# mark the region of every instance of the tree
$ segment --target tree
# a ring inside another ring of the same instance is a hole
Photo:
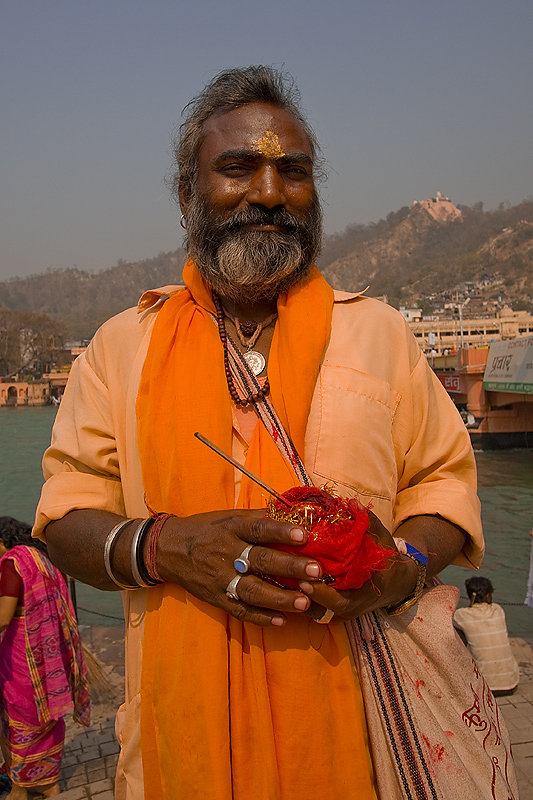
[[[28,374],[34,377],[40,377],[46,368],[61,360],[63,352],[63,340],[64,332],[63,325],[53,320],[45,314],[37,314],[30,312],[23,312],[2,308],[0,312],[0,377],[10,377],[21,372]]]

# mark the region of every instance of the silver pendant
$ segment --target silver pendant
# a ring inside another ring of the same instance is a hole
[[[254,350],[250,350],[243,354],[243,356],[252,372],[256,376],[263,372],[266,362],[264,356],[260,353]]]

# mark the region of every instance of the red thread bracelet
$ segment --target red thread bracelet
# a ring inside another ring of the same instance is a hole
[[[157,569],[157,546],[160,534],[165,523],[169,518],[176,515],[166,513],[155,514],[155,520],[148,533],[147,539],[144,551],[144,558],[145,566],[150,578],[160,583],[164,582]]]

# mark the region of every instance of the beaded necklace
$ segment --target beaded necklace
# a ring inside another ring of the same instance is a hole
[[[234,324],[240,342],[242,346],[248,348],[242,355],[255,377],[262,373],[266,365],[266,360],[260,352],[252,349],[259,337],[262,331],[270,325],[277,317],[277,311],[261,322],[250,320],[241,321],[230,313],[223,305],[222,308],[223,314]]]
[[[277,317],[277,311],[261,322],[256,322],[255,320],[243,321],[234,316],[222,305],[223,314],[234,324],[240,343],[249,351],[252,349],[263,329],[267,328]]]
[[[256,402],[261,401],[269,394],[270,388],[268,376],[263,386],[255,392],[245,398],[241,398],[238,393],[231,372],[228,351],[228,335],[226,328],[224,319],[225,313],[220,299],[217,294],[213,292],[213,299],[217,314],[218,331],[223,346],[224,356],[224,365],[227,384],[230,395],[234,403],[238,406],[243,408]],[[256,329],[248,341],[243,342],[237,324],[236,327],[239,337],[243,346],[249,347],[249,352],[253,352],[251,348],[257,339],[261,331],[271,323],[277,315],[274,314],[262,323],[257,323]],[[235,321],[226,311],[226,315],[235,323]],[[257,354],[262,358],[261,354]]]

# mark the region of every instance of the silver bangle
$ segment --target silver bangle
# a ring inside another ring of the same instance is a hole
[[[124,584],[118,581],[113,573],[111,562],[111,558],[113,545],[118,535],[124,527],[132,521],[132,520],[128,518],[114,526],[108,535],[104,544],[104,549],[103,553],[104,563],[107,574],[114,584],[118,586],[122,589],[135,589],[140,587]]]

